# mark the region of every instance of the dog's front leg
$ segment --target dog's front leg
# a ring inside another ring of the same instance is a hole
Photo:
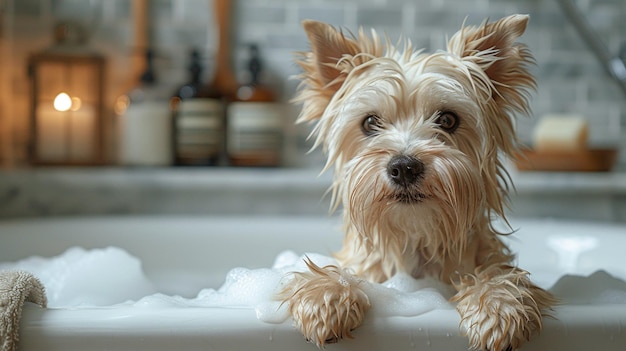
[[[461,316],[461,329],[468,335],[471,347],[477,350],[502,351],[518,349],[533,333],[541,330],[542,322],[542,317],[546,312],[556,301],[549,293],[534,285],[528,277],[528,272],[508,265],[502,264],[479,269],[475,275],[469,274],[463,277],[457,286],[458,292],[452,299],[458,302],[457,309]]]
[[[362,280],[340,268],[336,266],[319,267],[309,260],[307,264],[310,270],[309,272],[294,273],[294,277],[279,294],[279,298],[288,304],[288,308],[296,326],[308,340],[321,347],[328,343],[333,343],[345,337],[351,338],[351,331],[361,325],[366,313],[370,307],[369,298],[360,287]]]

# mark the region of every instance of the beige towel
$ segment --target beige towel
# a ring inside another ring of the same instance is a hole
[[[40,281],[30,273],[22,271],[0,271],[0,351],[16,351],[19,338],[20,321],[23,303],[27,301],[35,303],[46,308],[47,300],[44,288]]]

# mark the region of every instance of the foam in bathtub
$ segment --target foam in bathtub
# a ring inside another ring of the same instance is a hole
[[[372,316],[416,316],[438,308],[453,308],[447,299],[452,295],[449,287],[434,280],[428,279],[417,280],[406,274],[399,274],[382,284],[375,284],[364,281],[360,285],[372,302],[372,308],[368,314]],[[289,278],[289,272],[300,272],[308,270],[305,263],[305,256],[299,256],[289,250],[278,255],[272,270],[279,274],[275,277],[277,285],[273,285],[273,289],[267,289],[270,293],[265,300],[255,306],[257,316],[260,320],[271,323],[279,323],[287,320],[288,314],[285,306],[272,299],[276,291],[281,288]],[[329,257],[316,254],[306,254],[306,257],[319,266],[336,265],[336,261]]]
[[[290,272],[306,271],[305,257],[288,251],[278,255],[272,267],[259,269],[234,268],[227,274],[224,284],[218,289],[202,289],[194,299],[157,293],[141,270],[141,261],[121,249],[111,247],[87,251],[81,248],[71,248],[61,255],[53,258],[32,257],[12,264],[0,264],[0,269],[23,269],[31,272],[41,279],[46,288],[51,307],[85,307],[111,305],[142,308],[211,307],[244,308],[255,308],[258,319],[271,323],[281,323],[288,318],[287,307],[273,299],[276,293],[290,277]],[[437,308],[453,308],[448,302],[451,292],[447,286],[430,279],[417,280],[407,275],[398,275],[383,284],[361,283],[373,304],[371,316],[412,316],[421,314]],[[307,257],[320,266],[337,263],[333,258],[310,252]]]
[[[227,274],[224,284],[218,289],[204,289],[193,299],[157,294],[145,297],[134,303],[135,307],[148,308],[186,306],[207,307],[254,308],[258,319],[268,323],[282,323],[288,318],[287,307],[273,298],[290,277],[289,273],[307,270],[304,256],[298,255],[291,251],[286,251],[278,255],[272,267],[259,269],[234,268]],[[414,316],[439,308],[453,308],[447,300],[452,294],[449,287],[434,280],[428,279],[417,280],[405,274],[399,274],[383,284],[374,284],[364,281],[361,286],[369,296],[373,306],[370,312],[371,316]],[[320,266],[338,263],[330,257],[309,252],[306,257]]]
[[[452,288],[433,279],[416,279],[407,274],[398,274],[382,284],[375,284],[363,281],[360,286],[366,293],[372,303],[372,308],[369,313],[374,316],[412,316],[419,315],[438,308],[453,308],[448,300],[452,295]],[[292,252],[286,251],[278,256],[272,269],[278,271],[284,282],[289,272],[309,270],[305,264],[305,257],[299,256]],[[275,321],[279,320],[271,310],[272,305],[267,306],[263,305],[257,307],[257,315],[263,321]],[[319,266],[323,266],[338,263],[333,259],[324,255],[309,254],[305,256]]]
[[[48,258],[35,256],[13,263],[0,263],[0,269],[8,269],[29,271],[39,278],[45,287],[48,298],[48,304],[49,308],[66,307],[93,306],[105,306],[136,299],[156,292],[155,288],[142,272],[140,260],[121,249],[114,247],[110,247],[102,249],[87,250],[77,247],[71,247],[59,256]]]
[[[195,298],[186,298],[155,293],[153,286],[142,272],[140,261],[120,248],[111,248],[91,250],[72,248],[61,255],[53,258],[32,257],[18,262],[0,265],[0,269],[21,269],[29,271],[39,277],[46,288],[50,307],[84,307],[110,305],[138,308],[214,307],[255,309],[259,320],[271,323],[281,323],[288,318],[287,307],[274,300],[273,296],[290,278],[290,272],[307,270],[303,256],[287,251],[277,256],[273,267],[259,269],[233,268],[227,276],[223,285],[218,289],[202,289]],[[435,309],[454,308],[447,300],[454,293],[451,287],[431,279],[416,279],[406,274],[398,274],[382,284],[363,282],[362,287],[370,298],[373,307],[368,316],[416,316]],[[626,282],[601,271],[587,276],[562,276],[551,290],[567,304],[598,304],[617,303],[626,304]],[[306,256],[319,266],[337,263],[332,258],[322,255],[311,253]]]

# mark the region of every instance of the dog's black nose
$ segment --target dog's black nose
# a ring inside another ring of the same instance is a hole
[[[390,179],[397,184],[405,187],[418,181],[424,173],[424,164],[418,159],[411,156],[401,155],[397,155],[390,160],[387,166],[387,172]]]

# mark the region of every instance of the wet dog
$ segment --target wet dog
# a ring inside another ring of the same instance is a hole
[[[452,298],[461,317],[460,327],[474,349],[497,351],[518,348],[541,328],[543,318],[555,302],[551,295],[531,282],[528,273],[512,264],[513,257],[491,224],[494,217],[503,217],[511,181],[500,157],[516,153],[515,115],[529,113],[528,93],[536,84],[527,67],[534,62],[529,49],[516,41],[526,29],[528,16],[514,15],[477,26],[464,26],[448,41],[447,50],[429,54],[413,50],[409,42],[400,50],[373,32],[369,37],[362,30],[356,35],[347,35],[324,23],[305,20],[304,27],[312,49],[298,60],[303,70],[301,88],[296,99],[303,104],[300,122],[315,122],[316,146],[321,146],[328,157],[326,169],[334,168],[332,195],[335,208],[342,207],[345,236],[342,249],[336,254],[339,266],[319,267],[309,261],[309,272],[295,274],[278,297],[286,303],[297,326],[307,339],[321,347],[345,337],[361,324],[370,306],[369,297],[358,285],[363,280],[382,282],[401,271],[418,278],[435,277],[454,286],[456,293]]]

